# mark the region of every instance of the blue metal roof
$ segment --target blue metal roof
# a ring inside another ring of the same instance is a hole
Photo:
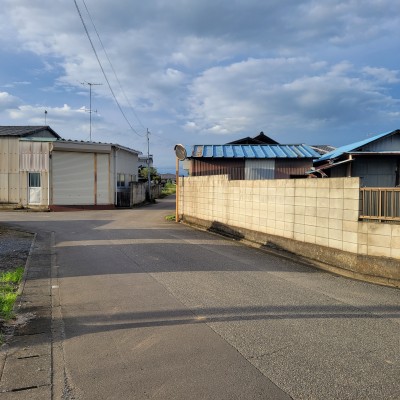
[[[223,145],[194,145],[188,158],[240,158],[257,159],[280,158],[318,158],[320,155],[309,146],[304,144],[292,145],[248,145],[227,144]]]
[[[345,153],[346,153],[357,150],[357,149],[378,139],[382,138],[391,134],[395,133],[397,131],[393,131],[391,132],[385,133],[374,136],[367,139],[340,147],[330,152],[325,154],[318,159],[317,161],[321,161],[334,159],[339,157]]]

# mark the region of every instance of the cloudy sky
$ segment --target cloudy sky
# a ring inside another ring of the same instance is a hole
[[[42,125],[46,123],[66,139],[89,140],[89,86],[81,83],[100,83],[92,88],[92,140],[116,143],[147,153],[146,129],[150,130],[150,153],[154,154],[154,164],[160,171],[173,170],[175,161],[173,149],[175,144],[221,144],[247,136],[255,136],[261,131],[281,143],[298,143],[343,145],[377,134],[400,128],[400,0],[145,0],[40,0],[0,0],[0,125]],[[81,16],[92,41],[88,39]]]

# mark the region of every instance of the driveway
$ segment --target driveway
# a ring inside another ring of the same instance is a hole
[[[175,213],[174,198],[168,198],[153,206],[129,210],[52,213],[2,213],[4,220],[33,231],[52,232],[54,254],[52,258],[53,340],[55,344],[53,354],[55,394],[64,392],[64,398],[77,399],[390,399],[400,399],[400,291],[335,276],[289,260],[283,259],[220,237],[179,224],[165,221],[164,215]]]

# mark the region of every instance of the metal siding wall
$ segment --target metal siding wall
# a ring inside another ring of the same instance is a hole
[[[229,178],[233,180],[243,180],[244,178],[245,163],[244,159],[192,159],[190,174],[194,176],[221,175],[229,174]]]
[[[28,205],[28,172],[22,172],[24,171],[20,172],[20,178],[19,182],[20,188],[20,203],[25,206]]]
[[[9,138],[0,138],[0,173],[8,174],[9,170],[9,145],[8,147],[9,142]]]
[[[6,203],[9,201],[8,184],[8,173],[0,173],[0,202],[2,203]]]
[[[288,179],[292,176],[296,175],[298,176],[305,175],[305,172],[312,167],[312,159],[277,159],[275,166],[275,179]]]
[[[254,180],[275,179],[275,160],[271,159],[272,160],[245,160],[245,180]]]
[[[392,135],[394,136],[387,137],[379,140],[375,142],[369,144],[363,147],[364,152],[365,151],[371,151],[375,152],[384,151],[400,151],[400,136],[398,135]]]
[[[9,198],[8,202],[11,203],[19,203],[19,185],[20,187],[19,173],[10,173],[9,176]]]
[[[19,138],[1,138],[0,141],[0,202],[18,203],[19,201]]]
[[[109,169],[109,154],[97,154],[97,204],[113,204],[112,197],[110,194],[110,187],[109,176],[110,178]]]
[[[376,159],[364,157],[359,157],[353,161],[352,170],[352,176],[359,177],[361,178],[360,184],[365,187],[394,187],[396,178],[397,160],[395,157],[387,157],[379,159]]]
[[[52,155],[53,191],[53,205],[93,205],[95,196],[94,191],[94,153],[85,153],[65,152],[53,151]]]
[[[347,167],[349,167],[345,164],[343,165],[339,165],[330,169],[329,171],[329,169],[325,171],[331,178],[335,178],[346,177],[347,175]]]
[[[20,141],[20,163],[19,167],[21,171],[40,172],[49,170],[49,142],[28,142]]]
[[[8,145],[9,159],[9,172],[19,174],[19,139],[11,139],[10,137]]]

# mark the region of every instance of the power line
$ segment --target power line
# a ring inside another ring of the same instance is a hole
[[[111,93],[121,113],[131,129],[135,134],[141,137],[145,136],[140,134],[139,134],[131,124],[118,101],[109,81],[100,60],[94,45],[87,28],[83,18],[76,0],[74,0],[75,5],[80,18],[84,28],[87,36],[92,48],[97,60],[104,77],[107,83]]]
[[[103,43],[95,25],[87,6],[85,0],[82,0],[85,7],[87,13],[92,24],[93,28],[102,47],[104,53],[106,57],[113,72],[115,78],[125,99],[131,110],[133,114],[143,129],[146,130],[146,129],[139,117],[135,111],[128,98],[116,73],[116,72],[110,59]]]

